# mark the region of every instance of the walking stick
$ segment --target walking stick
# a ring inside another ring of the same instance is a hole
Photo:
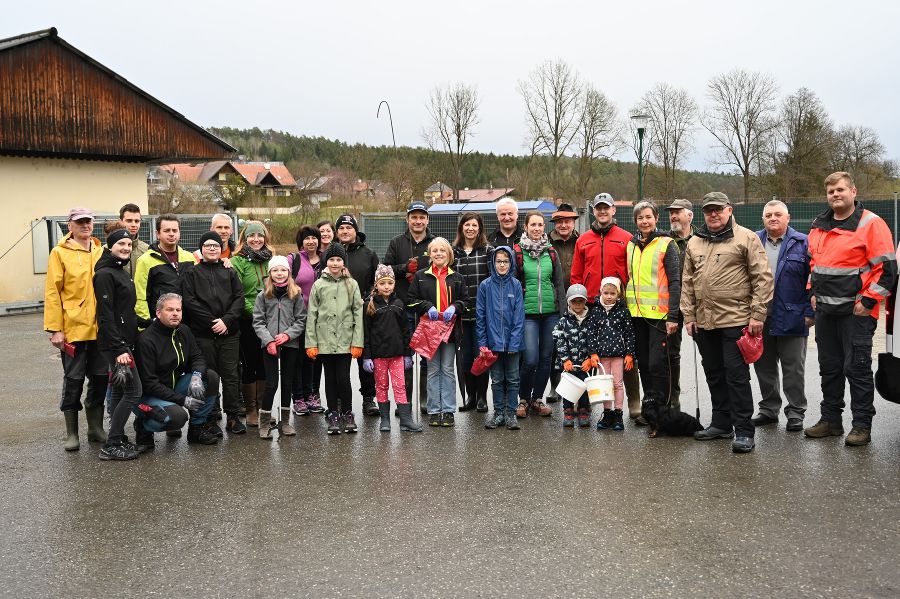
[[[277,416],[275,427],[270,427],[270,431],[274,429],[278,433],[276,441],[280,442],[282,438],[281,400],[280,398],[281,386],[280,372],[281,368],[281,350],[280,346],[277,348],[276,361],[278,387],[276,391],[277,399],[277,409],[275,409],[276,403],[276,398],[273,396],[273,401],[272,412],[275,412]]]
[[[421,366],[420,365],[420,356],[418,353],[414,353],[414,364],[413,368],[412,393],[413,399],[412,406],[413,418],[414,422],[418,424],[421,420],[420,413],[420,404],[421,400],[420,393],[420,386],[419,375]]]
[[[699,421],[700,417],[699,394],[699,384],[697,362],[697,345],[694,336],[691,336],[693,344],[694,362],[694,371],[695,393],[696,417]],[[696,336],[696,330],[695,333]]]

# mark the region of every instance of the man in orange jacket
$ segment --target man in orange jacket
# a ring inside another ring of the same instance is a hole
[[[850,173],[837,171],[824,179],[829,209],[815,218],[809,235],[811,303],[814,311],[822,389],[821,418],[817,424],[804,430],[805,435],[812,438],[843,435],[842,417],[845,381],[849,382],[852,429],[844,442],[851,446],[867,445],[871,439],[871,424],[874,413],[874,384],[871,366],[872,340],[879,313],[879,302],[888,296],[897,279],[897,265],[891,232],[883,220],[856,201],[857,191]]]

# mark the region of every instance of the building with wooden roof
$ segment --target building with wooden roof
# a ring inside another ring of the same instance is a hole
[[[147,210],[147,163],[203,161],[230,158],[236,149],[60,38],[55,28],[0,40],[0,194],[5,218],[0,221],[0,251],[6,252],[0,263],[0,305],[38,303],[42,298],[51,229],[44,217],[65,215],[71,206],[84,205],[98,214],[116,214],[124,203],[134,203]]]

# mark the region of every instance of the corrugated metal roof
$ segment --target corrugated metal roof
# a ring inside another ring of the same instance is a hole
[[[429,214],[464,212],[496,212],[496,206],[497,202],[468,202],[464,203],[435,204],[428,208]],[[529,210],[538,210],[542,212],[551,212],[556,210],[556,206],[553,202],[537,200],[516,201],[520,213]]]

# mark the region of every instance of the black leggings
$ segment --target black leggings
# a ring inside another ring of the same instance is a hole
[[[263,355],[267,355],[264,348],[261,347],[261,343],[252,326],[252,318],[248,317],[241,317],[240,322],[240,341],[241,384],[251,384],[261,380],[266,380],[265,369],[263,363]]]
[[[283,410],[291,407],[291,391],[299,353],[299,349],[288,347],[280,347],[280,384],[281,406]],[[265,353],[263,359],[266,379],[265,394],[261,408],[267,411],[271,411],[274,401],[274,397],[279,384],[279,357]]]
[[[330,411],[337,411],[341,413],[352,411],[352,391],[350,381],[350,374],[351,354],[319,354],[317,357],[323,365],[327,406]]]

